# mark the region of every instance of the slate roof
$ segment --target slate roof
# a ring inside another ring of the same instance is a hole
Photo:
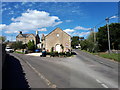
[[[25,36],[25,38],[31,35],[36,36],[33,34],[21,34],[24,38]],[[18,37],[18,35],[20,35],[19,33],[16,37]]]

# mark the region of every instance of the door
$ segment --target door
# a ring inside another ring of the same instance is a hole
[[[56,51],[59,52],[61,51],[61,47],[58,43],[56,46]]]

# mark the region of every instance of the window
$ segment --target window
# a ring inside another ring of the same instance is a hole
[[[59,37],[59,34],[55,35],[58,37]]]
[[[28,37],[33,38],[33,36],[31,35]]]

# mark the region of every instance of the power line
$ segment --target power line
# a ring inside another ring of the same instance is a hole
[[[93,28],[95,28],[99,25],[100,25],[106,21],[104,20],[94,26]],[[114,14],[116,15],[112,15],[106,18],[110,18],[114,16],[117,16],[119,14]]]

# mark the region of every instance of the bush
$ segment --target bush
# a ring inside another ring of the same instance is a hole
[[[63,52],[59,52],[61,53],[55,52],[47,52],[47,55],[50,55],[52,57],[61,57],[61,56],[65,57],[69,57],[73,55],[77,55],[73,52],[65,52],[67,53]]]
[[[35,46],[34,41],[29,41],[27,45],[28,46],[28,50],[34,52],[35,50]]]
[[[50,55],[50,52],[46,52],[46,55]]]
[[[58,58],[59,54],[58,52],[50,52],[50,56],[54,57],[57,56]]]
[[[59,54],[58,52],[54,52],[55,56],[57,56],[58,58]]]
[[[71,56],[71,53],[70,52],[66,52],[66,56],[69,57]]]
[[[50,56],[54,57],[55,56],[54,52],[50,52]]]

